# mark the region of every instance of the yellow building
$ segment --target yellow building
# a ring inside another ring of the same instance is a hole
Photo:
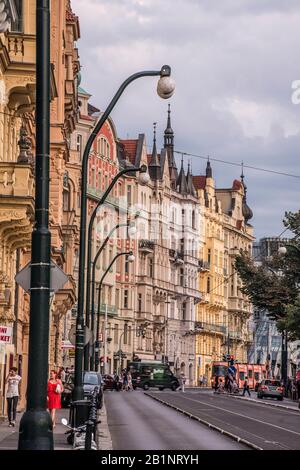
[[[203,225],[203,245],[200,249],[199,278],[199,289],[202,295],[200,303],[198,304],[197,319],[195,327],[197,334],[196,348],[197,382],[199,384],[199,377],[205,375],[208,382],[210,380],[213,361],[221,360],[223,352],[223,347],[226,330],[225,325],[226,299],[224,295],[224,241],[223,218],[220,202],[217,200],[214,180],[212,176],[212,169],[208,161],[205,176],[197,176],[193,177],[194,185],[198,193],[199,201],[202,211],[202,216],[201,221]]]
[[[241,249],[251,252],[252,241],[254,240],[252,227],[248,222],[252,216],[252,212],[246,202],[246,190],[243,174],[241,180],[234,180],[232,187],[227,189],[216,189],[210,163],[208,161],[205,176],[193,176],[194,185],[198,193],[200,207],[202,208],[202,224],[203,240],[200,248],[199,289],[202,294],[202,301],[198,304],[197,321],[195,326],[196,336],[196,351],[197,377],[198,385],[200,376],[206,376],[207,383],[210,384],[213,361],[223,361],[223,355],[228,353],[232,355],[240,362],[247,362],[247,355],[248,345],[252,340],[247,323],[251,313],[251,306],[247,298],[240,292],[241,282],[234,268],[235,257]]]

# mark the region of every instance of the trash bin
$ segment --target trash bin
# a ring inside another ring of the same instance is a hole
[[[70,409],[69,422],[71,427],[78,427],[85,424],[85,423],[89,418],[90,407],[91,403],[90,400],[79,400],[71,402]]]

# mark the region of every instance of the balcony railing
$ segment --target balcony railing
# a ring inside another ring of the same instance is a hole
[[[175,263],[179,264],[183,264],[184,262],[184,253],[174,249],[169,249],[169,256],[173,261]]]
[[[226,328],[225,326],[213,324],[205,322],[195,322],[195,330],[201,330],[216,333],[226,334]]]
[[[237,331],[229,331],[229,338],[235,340],[239,341],[243,341],[243,337],[241,333]]]
[[[139,247],[140,251],[147,253],[149,253],[153,252],[155,244],[153,241],[143,239],[139,241]]]
[[[201,259],[199,259],[199,264],[198,262],[199,267],[199,271],[202,272],[209,271],[210,269],[210,263],[209,261],[205,261]]]
[[[108,315],[117,315],[118,311],[117,307],[109,304],[107,306],[107,311]],[[105,303],[101,303],[100,306],[100,313],[105,315],[106,305]],[[94,304],[95,312],[99,311],[98,310],[98,304]]]

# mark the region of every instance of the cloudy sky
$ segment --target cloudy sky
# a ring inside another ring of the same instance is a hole
[[[300,105],[292,102],[292,82],[300,79],[299,45],[300,41],[300,0],[72,0],[73,11],[80,16],[81,38],[78,44],[82,69],[82,85],[93,97],[91,102],[101,109],[105,108],[122,81],[136,71],[158,69],[164,64],[170,64],[176,84],[176,92],[170,101],[172,110],[172,124],[175,134],[175,149],[194,154],[249,165],[300,176]],[[299,210],[299,191],[300,179],[245,169],[245,173],[248,190],[248,201],[254,212],[253,223],[256,237],[279,235],[283,231],[282,220],[285,210]],[[162,145],[168,103],[156,95],[156,78],[144,78],[132,84],[123,95],[112,115],[120,138],[135,138],[140,133],[145,133],[150,147],[152,142],[152,122],[158,122],[158,143]],[[230,187],[233,179],[240,176],[240,168],[212,161],[213,171],[217,187]],[[192,157],[193,174],[203,174],[206,163],[202,158]]]

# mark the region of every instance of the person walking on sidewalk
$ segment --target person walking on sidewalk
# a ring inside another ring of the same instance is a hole
[[[61,380],[57,378],[57,373],[53,370],[51,370],[50,374],[50,378],[48,382],[47,396],[48,406],[49,411],[51,416],[53,425],[53,430],[55,427],[55,415],[56,409],[60,409],[61,407],[61,394],[63,390],[63,386]]]
[[[17,405],[19,399],[20,393],[21,376],[17,375],[17,368],[13,366],[10,370],[5,382],[8,386],[6,395],[7,403],[7,409],[9,424],[10,427],[15,426]]]
[[[249,377],[245,377],[245,380],[243,386],[243,392],[242,396],[245,396],[246,391],[250,397],[251,395],[249,387],[248,378]]]
[[[185,388],[186,378],[183,372],[182,372],[180,377],[179,380],[180,385],[179,386],[176,390],[176,391],[181,390],[183,392],[185,392]]]

